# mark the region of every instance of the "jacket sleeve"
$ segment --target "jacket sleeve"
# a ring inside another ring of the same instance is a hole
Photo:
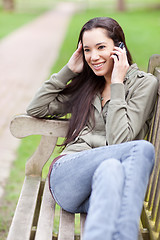
[[[120,143],[134,140],[142,128],[152,112],[154,107],[157,96],[158,85],[158,81],[153,75],[149,74],[145,74],[141,79],[135,79],[136,83],[136,87],[128,101],[125,100],[125,91],[124,84],[119,83],[111,84],[111,97],[108,109],[106,120],[106,140],[108,145]]]
[[[27,108],[26,110],[28,115],[39,118],[43,118],[49,115],[54,116],[52,115],[57,115],[61,114],[66,113],[67,109],[64,109],[64,101],[67,100],[67,97],[59,93],[65,88],[65,87],[68,81],[72,79],[72,78],[76,76],[76,74],[71,71],[68,67],[67,65],[61,69],[57,74],[53,74],[50,78],[49,80],[45,81],[41,88],[38,91]]]

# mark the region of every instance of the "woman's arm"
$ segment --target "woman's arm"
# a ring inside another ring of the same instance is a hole
[[[82,46],[80,42],[76,51],[75,51],[69,60],[67,65],[59,72],[57,74],[53,74],[49,80],[45,82],[36,94],[35,96],[27,108],[27,114],[38,118],[42,118],[47,116],[50,115],[57,115],[62,114],[67,112],[67,109],[64,109],[64,104],[62,103],[67,100],[67,96],[65,96],[59,93],[65,88],[65,87],[68,81],[75,77],[76,75],[82,71],[83,67]]]
[[[59,93],[65,88],[65,87],[68,81],[76,76],[76,74],[71,71],[68,67],[67,64],[65,67],[56,74],[53,74],[49,80],[44,82],[42,86],[38,91],[31,102],[27,108],[27,114],[34,117],[41,118],[45,117],[49,115],[55,115],[62,114],[67,111],[64,107],[63,101],[67,100],[65,96]]]
[[[153,109],[156,100],[158,87],[158,81],[153,75],[149,74],[144,74],[144,76],[138,79],[138,74],[135,80],[136,87],[135,90],[127,103],[125,97],[125,93],[124,84],[118,83],[111,84],[111,99],[108,108],[106,123],[106,139],[109,145],[113,144],[122,143],[122,142],[134,140],[142,128],[149,117]]]

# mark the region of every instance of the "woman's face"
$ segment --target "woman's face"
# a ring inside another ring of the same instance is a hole
[[[113,59],[110,58],[111,54],[111,51],[113,51],[114,45],[114,43],[112,39],[107,37],[107,34],[105,29],[99,28],[92,28],[94,29],[90,30],[84,32],[82,40],[85,59],[88,64],[93,71],[97,76],[104,76],[105,78],[110,77],[112,72],[113,66]]]

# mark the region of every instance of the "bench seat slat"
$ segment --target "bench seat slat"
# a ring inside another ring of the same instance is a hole
[[[42,240],[46,239],[48,240],[52,240],[52,235],[54,218],[55,210],[55,202],[50,193],[48,183],[48,178],[45,183],[44,191],[43,195],[42,200],[40,211],[39,219],[38,221],[37,230],[35,238],[35,240]]]
[[[38,195],[40,187],[40,177],[36,177],[30,176],[32,177],[27,176],[29,177],[25,177],[25,178],[21,193],[17,206],[12,222],[11,228],[10,228],[7,240],[14,240],[12,239],[21,240],[29,240],[30,238],[31,230],[34,217],[35,210],[37,202]]]
[[[81,230],[80,239],[82,240],[83,233],[84,231],[84,227],[86,218],[86,214],[82,213],[80,215],[80,222]]]
[[[64,211],[66,210],[61,209],[60,216],[59,232],[58,236],[58,240],[74,240],[74,235],[75,219],[75,215],[71,213]]]

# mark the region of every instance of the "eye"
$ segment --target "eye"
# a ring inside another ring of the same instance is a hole
[[[103,45],[99,46],[98,49],[100,49],[100,50],[105,48],[105,46]]]
[[[89,52],[90,50],[86,48],[85,47],[84,52]]]
[[[106,46],[102,45],[97,48],[99,49],[104,49],[105,47]]]

